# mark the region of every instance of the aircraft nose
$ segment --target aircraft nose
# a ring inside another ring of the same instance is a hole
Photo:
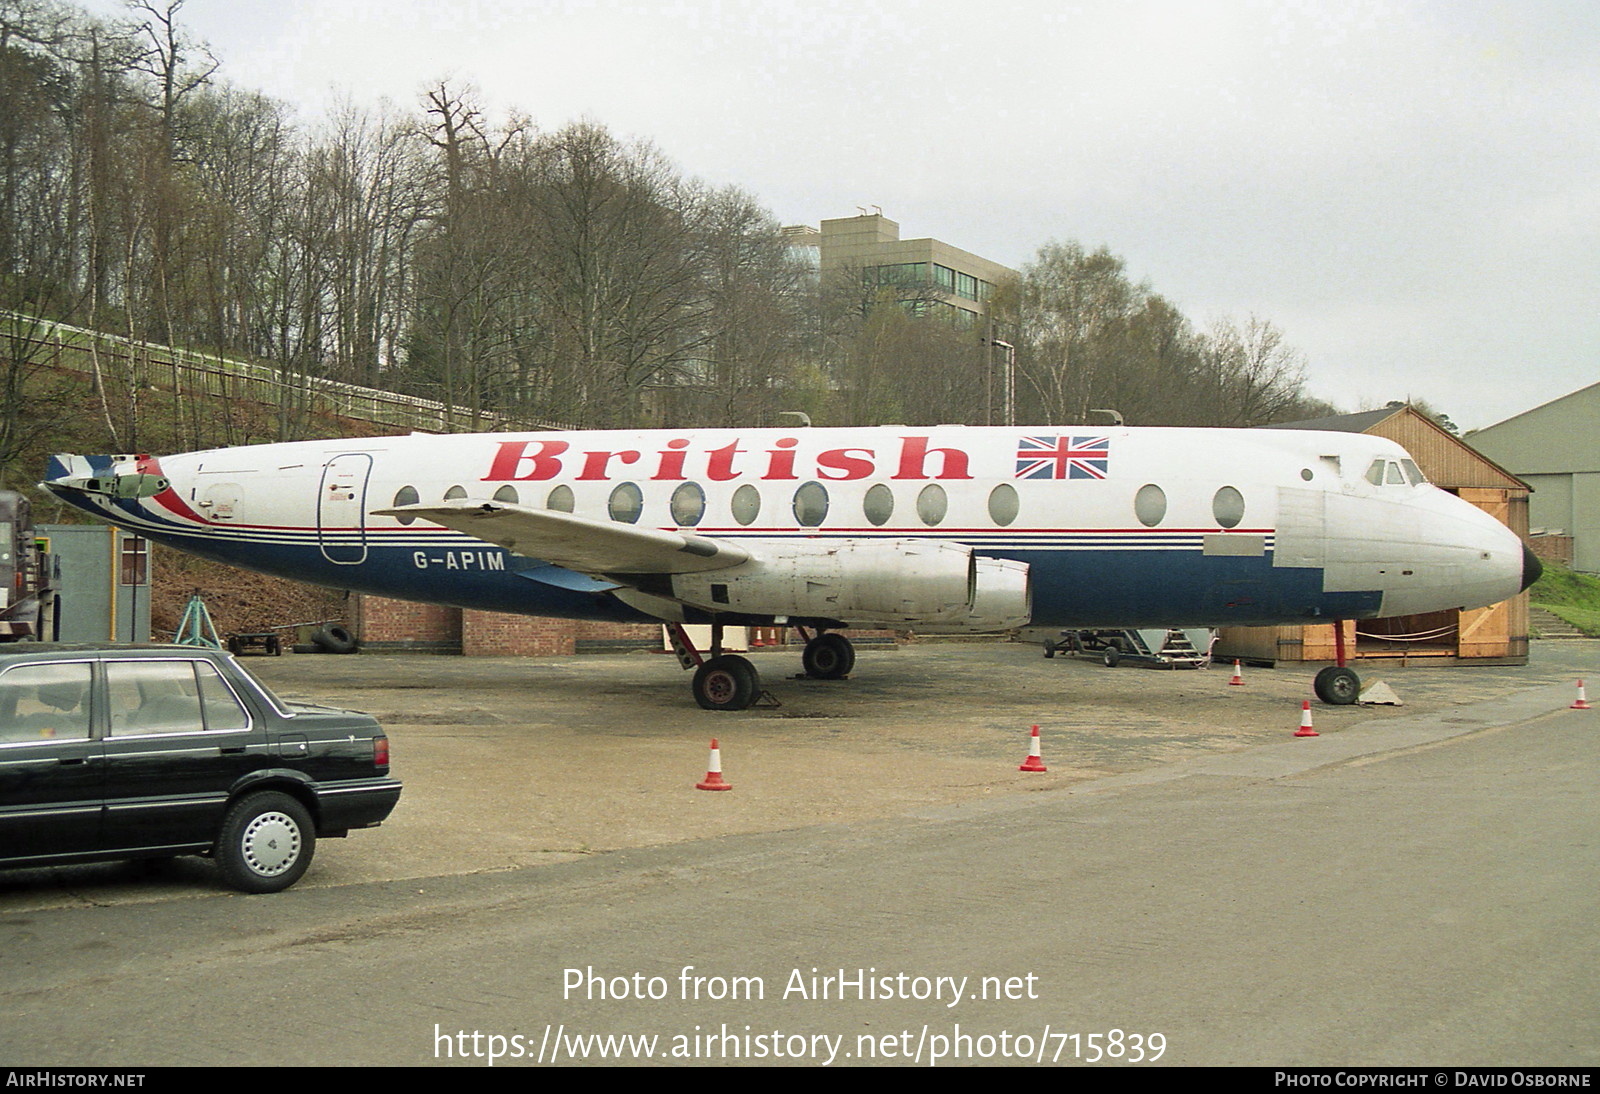
[[[1523,557],[1523,564],[1521,590],[1526,590],[1539,579],[1543,572],[1542,563],[1524,543],[1522,547]]]

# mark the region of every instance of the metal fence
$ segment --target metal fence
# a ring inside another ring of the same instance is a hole
[[[559,423],[496,411],[477,412],[429,399],[350,384],[321,377],[286,372],[274,367],[131,339],[11,313],[2,313],[14,326],[11,338],[47,349],[55,355],[54,365],[86,373],[93,372],[95,355],[120,363],[119,375],[141,385],[187,394],[251,401],[270,406],[284,406],[428,432],[481,431],[515,431],[570,428]]]

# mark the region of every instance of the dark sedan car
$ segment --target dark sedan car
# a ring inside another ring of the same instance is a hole
[[[225,654],[197,647],[80,647],[17,643],[0,647],[0,867],[32,867],[107,859],[211,854],[229,885],[248,892],[277,892],[294,884],[309,866],[317,840],[380,824],[399,800],[401,784],[389,776],[388,739],[376,721],[366,714],[282,702]]]

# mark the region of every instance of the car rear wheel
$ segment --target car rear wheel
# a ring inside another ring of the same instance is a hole
[[[215,856],[224,878],[231,887],[250,893],[269,893],[285,890],[299,880],[309,866],[314,853],[316,837],[309,813],[301,803],[289,795],[276,792],[260,792],[241,799],[230,810],[222,826],[215,848]]]

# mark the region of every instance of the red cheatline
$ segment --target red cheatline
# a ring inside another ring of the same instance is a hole
[[[1320,736],[1313,727],[1312,721],[1311,706],[1309,700],[1304,700],[1303,705],[1300,726],[1294,735],[1298,737],[1313,737]]]
[[[1036,772],[1043,772],[1048,770],[1042,761],[1039,727],[1034,725],[1031,732],[1030,743],[1030,752],[1023,764],[1019,766],[1019,771]]]
[[[710,749],[710,759],[707,774],[704,780],[695,787],[700,790],[717,791],[732,790],[731,784],[724,782],[721,772],[720,753],[717,739],[712,739]]]

